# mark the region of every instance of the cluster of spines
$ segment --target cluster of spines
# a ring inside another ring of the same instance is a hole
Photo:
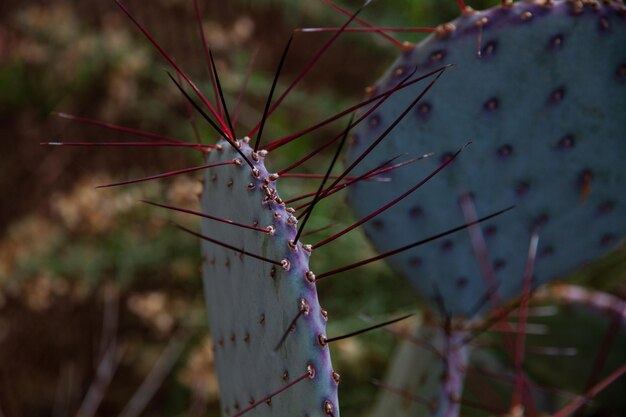
[[[203,225],[203,234],[191,232],[210,244],[203,249],[208,275],[213,275],[213,285],[229,276],[219,273],[211,246],[217,245],[240,254],[240,262],[244,261],[243,257],[250,257],[268,264],[270,268],[263,268],[261,278],[266,274],[276,289],[280,279],[287,285],[301,289],[290,292],[295,300],[280,300],[284,310],[283,318],[297,307],[297,316],[289,324],[280,338],[276,335],[274,341],[254,341],[252,326],[243,334],[238,334],[234,329],[222,328],[225,324],[222,316],[213,320],[213,332],[216,342],[214,346],[217,359],[228,357],[227,349],[236,347],[238,341],[243,341],[246,346],[258,345],[254,350],[267,355],[270,344],[276,353],[284,343],[289,343],[288,336],[298,321],[305,320],[311,338],[316,339],[325,332],[319,325],[326,322],[327,315],[319,306],[315,289],[307,279],[311,273],[308,268],[310,246],[294,241],[297,222],[292,210],[285,205],[276,190],[275,177],[267,172],[263,161],[268,152],[262,150],[255,152],[249,145],[249,138],[232,142],[252,163],[250,170],[241,162],[237,167],[250,172],[239,175],[208,172],[205,179],[206,185],[204,198],[211,200],[217,197],[208,190],[220,188],[244,195],[250,195],[251,204],[258,204],[258,218],[251,223],[253,227],[262,226],[257,222],[269,219],[272,223],[261,228],[283,256],[275,259],[230,245],[209,236],[211,225]],[[294,379],[288,375],[295,373],[293,369],[286,370],[278,369],[278,380],[285,384],[261,399],[253,398],[237,398],[246,393],[224,393],[224,414],[239,416],[265,403],[271,404],[271,398],[303,381],[326,378],[323,374],[324,363],[329,363],[328,352],[320,345],[320,355],[327,357],[321,361],[311,358],[306,364],[306,372]],[[226,142],[220,142],[215,150],[209,155],[209,159],[228,159],[233,152]],[[336,401],[332,395],[321,404],[325,415],[338,415]],[[251,320],[250,326],[256,321],[261,332],[266,334],[268,312],[259,310],[256,320]],[[229,270],[235,267],[230,261],[231,256],[222,254],[219,258],[219,263],[227,262],[224,267]],[[331,370],[328,378],[336,385],[339,381],[339,375]],[[228,280],[240,280],[244,286],[247,277],[232,277]],[[321,315],[321,320],[308,320],[314,315]],[[303,286],[292,280],[302,280]],[[225,201],[216,204],[229,204]],[[230,405],[226,398],[231,398]],[[244,406],[243,401],[250,403]],[[250,276],[248,280],[257,278]],[[207,291],[213,291],[210,286]],[[263,361],[263,356],[257,359]]]

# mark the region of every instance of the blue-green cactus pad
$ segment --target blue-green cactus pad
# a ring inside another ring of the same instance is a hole
[[[446,335],[444,328],[420,323],[400,345],[392,360],[377,402],[369,416],[374,417],[392,416],[397,417],[441,417],[458,416],[460,408],[460,399],[463,393],[464,382],[470,348],[462,343],[467,332],[455,332]]]
[[[376,85],[379,92],[397,83],[417,65],[417,76],[443,64],[455,64],[399,125],[359,167],[362,173],[401,153],[418,154],[434,151],[437,156],[411,170],[399,170],[391,173],[392,183],[361,182],[350,187],[349,202],[359,217],[363,217],[412,186],[468,141],[473,141],[450,166],[400,204],[367,223],[365,229],[378,251],[385,252],[453,227],[465,221],[459,202],[460,195],[470,195],[479,217],[515,204],[515,209],[481,226],[499,285],[499,295],[505,300],[520,294],[531,233],[538,226],[540,242],[533,286],[562,276],[612,250],[626,233],[626,17],[622,3],[557,1],[552,3],[521,2],[459,17],[437,35],[433,35],[402,56]],[[440,293],[446,313],[465,316],[488,290],[466,231],[388,259],[392,267],[411,282],[422,297],[435,306]],[[397,93],[373,113],[354,136],[346,162],[351,163],[402,112],[419,91],[419,87]]]
[[[268,404],[262,404],[245,414],[250,417],[269,416],[339,416],[337,393],[338,375],[333,373],[328,346],[319,344],[318,335],[325,335],[326,319],[318,301],[315,284],[307,280],[309,254],[299,243],[296,250],[291,249],[288,242],[296,233],[295,219],[280,201],[261,157],[256,162],[249,156],[259,174],[253,177],[251,168],[247,164],[224,166],[207,170],[202,197],[202,209],[207,214],[265,228],[271,226],[275,229],[272,235],[257,231],[243,229],[210,220],[202,221],[202,234],[254,254],[278,261],[288,260],[288,269],[203,241],[203,277],[224,417],[233,415],[305,374],[309,364],[315,369],[314,377],[302,380],[274,397]],[[242,160],[240,156],[227,142],[219,141],[220,149],[210,152],[207,164],[237,159]],[[295,330],[291,332],[278,351],[274,350],[282,336],[300,310],[303,298],[309,310],[297,320]],[[237,141],[245,155],[251,155],[252,150],[245,141]]]

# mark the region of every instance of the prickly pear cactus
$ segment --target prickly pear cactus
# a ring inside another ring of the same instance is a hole
[[[515,209],[481,227],[497,280],[499,298],[506,300],[521,293],[527,250],[532,230],[537,230],[541,239],[532,287],[566,274],[611,250],[626,233],[624,185],[626,178],[626,123],[626,13],[621,2],[544,1],[540,2],[520,1],[480,12],[466,13],[403,55],[377,84],[375,90],[384,90],[417,66],[417,75],[442,64],[456,64],[402,122],[359,167],[363,172],[402,152],[418,154],[434,151],[438,156],[410,171],[391,173],[393,181],[385,185],[361,182],[349,189],[349,202],[359,217],[363,217],[411,186],[468,141],[473,141],[456,160],[417,192],[364,226],[378,251],[385,252],[464,222],[460,198],[469,195],[479,217],[515,204]],[[467,232],[389,258],[392,268],[409,280],[426,302],[452,316],[465,316],[488,290]],[[412,100],[416,91],[403,91],[380,107],[354,135],[347,161],[352,162]]]
[[[387,377],[377,404],[370,415],[375,416],[393,415],[397,417],[412,416],[426,417],[437,416],[457,416],[461,408],[460,399],[463,393],[464,377],[468,362],[468,346],[456,347],[468,333],[463,331],[445,333],[441,327],[421,322],[400,346],[389,366]]]
[[[233,230],[233,226],[206,219],[202,224],[202,234],[206,237],[225,242],[250,254],[260,256],[262,260],[204,240],[202,244],[204,285],[215,349],[215,356],[224,416],[234,415],[292,382],[292,386],[245,415],[254,416],[339,416],[337,397],[338,374],[333,371],[328,346],[320,342],[320,335],[325,335],[326,313],[321,309],[308,264],[311,249],[292,243],[297,231],[295,218],[280,200],[276,191],[274,181],[264,166],[264,151],[255,154],[245,140],[236,143],[253,164],[254,170],[241,160],[241,156],[224,140],[208,156],[208,164],[235,160],[238,164],[207,172],[202,200],[202,212],[268,229],[269,233],[252,230]],[[296,317],[295,326],[279,346],[281,339]]]
[[[377,404],[369,415],[407,417],[457,416],[462,407],[465,415],[505,415],[510,416],[543,415],[517,408],[517,412],[507,408],[513,395],[516,373],[508,359],[504,360],[489,349],[472,349],[462,341],[472,333],[458,329],[435,326],[425,317],[414,329],[410,335],[403,335],[403,340],[388,369],[385,382],[377,382],[382,388]],[[526,348],[529,354],[524,366],[529,378],[538,376],[541,383],[529,383],[527,395],[532,396],[535,411],[551,415],[569,404],[567,397],[556,395],[545,387],[556,387],[563,392],[577,392],[585,389],[595,365],[586,359],[598,355],[598,343],[608,334],[615,338],[615,343],[602,359],[606,361],[605,369],[616,369],[623,365],[626,336],[625,316],[626,306],[622,299],[603,292],[591,291],[582,287],[560,284],[543,286],[535,296],[532,303],[537,315],[531,321],[536,330],[526,338]],[[584,415],[623,415],[626,407],[623,396],[626,379],[613,381],[612,389],[601,396]],[[581,339],[580,333],[588,336]]]

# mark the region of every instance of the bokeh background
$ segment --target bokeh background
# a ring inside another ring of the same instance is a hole
[[[213,367],[199,272],[199,242],[171,227],[172,219],[195,228],[197,220],[140,204],[143,198],[191,208],[197,207],[198,174],[110,189],[94,189],[98,185],[196,165],[201,161],[192,150],[161,148],[79,148],[40,146],[41,141],[127,141],[131,136],[59,118],[53,112],[64,112],[193,141],[196,133],[206,140],[214,135],[198,117],[190,118],[182,98],[165,73],[168,66],[111,0],[27,0],[0,3],[0,258],[0,416],[124,415],[167,416],[219,416],[218,390]],[[249,62],[256,57],[240,107],[236,131],[248,132],[260,118],[282,48],[295,27],[340,26],[346,19],[316,0],[202,0],[203,26],[215,55],[227,102],[233,109],[245,82]],[[269,121],[264,137],[269,140],[308,126],[356,102],[398,54],[398,49],[375,34],[344,34]],[[320,287],[322,304],[332,315],[328,334],[339,334],[364,325],[359,313],[382,319],[396,312],[415,311],[417,304],[410,288],[379,262]],[[210,92],[208,72],[191,0],[126,1],[129,8],[204,91]],[[377,332],[334,345],[332,354],[343,377],[340,394],[344,416],[362,415],[371,407],[376,388],[369,382],[372,377],[381,378],[397,340],[385,332]],[[434,26],[459,14],[455,0],[378,0],[361,15],[380,26]],[[624,250],[574,276],[576,283],[626,296]],[[281,92],[330,34],[296,34],[277,90]],[[315,269],[323,271],[373,253],[358,230],[341,242],[339,249],[316,253]],[[271,169],[279,170],[343,127],[334,123],[273,154]],[[348,225],[353,217],[339,198],[320,206],[309,227]],[[316,182],[284,180],[281,196],[290,197],[315,189]],[[590,356],[609,323],[598,318],[586,319],[597,338],[587,341]],[[623,339],[613,349],[614,363],[624,362],[626,343]],[[324,155],[300,171],[319,173],[329,155]],[[581,385],[570,378],[550,383],[581,392]],[[579,340],[583,328],[576,328],[555,338]],[[609,410],[623,410],[617,386]],[[540,360],[528,366],[551,380]],[[498,2],[493,0],[468,2],[477,9]],[[340,4],[354,11],[359,2],[342,0]],[[421,35],[406,35],[400,38],[417,41]],[[584,365],[580,375],[591,372]]]

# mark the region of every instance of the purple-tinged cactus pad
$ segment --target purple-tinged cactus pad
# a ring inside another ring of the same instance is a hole
[[[468,333],[464,331],[454,331],[447,335],[443,328],[427,324],[419,324],[400,346],[390,365],[376,405],[370,416],[377,417],[391,415],[395,417],[458,417],[461,406],[460,402],[463,392],[465,373],[468,363],[470,347],[461,343]]]
[[[306,374],[309,364],[314,370],[314,376],[300,381],[274,397],[268,404],[262,404],[247,413],[250,417],[269,416],[339,416],[337,397],[338,376],[332,368],[328,346],[319,345],[319,335],[325,335],[326,316],[319,304],[315,284],[307,279],[309,252],[299,243],[294,251],[289,244],[297,232],[295,219],[280,201],[273,182],[265,168],[262,156],[249,157],[259,174],[254,176],[251,168],[245,163],[207,171],[202,198],[203,213],[274,230],[271,234],[236,227],[209,220],[202,221],[202,234],[253,254],[283,263],[285,267],[244,255],[206,241],[202,245],[205,296],[208,307],[224,417],[233,415]],[[227,143],[221,140],[219,148],[209,154],[207,162],[212,163],[242,158]],[[302,307],[304,312],[298,319],[295,328],[276,352],[275,347]],[[246,140],[237,142],[245,155],[252,155]]]
[[[378,251],[384,252],[456,226],[465,221],[459,202],[460,196],[470,196],[479,217],[515,204],[515,209],[481,226],[499,286],[499,295],[503,301],[520,294],[531,232],[538,227],[540,242],[533,287],[564,275],[612,250],[626,234],[626,14],[622,3],[557,1],[541,3],[520,2],[462,16],[403,55],[377,84],[377,90],[384,90],[417,65],[418,75],[442,64],[455,64],[416,107],[411,117],[405,118],[360,167],[361,173],[402,152],[416,155],[434,151],[438,156],[410,171],[391,172],[393,182],[384,184],[361,182],[350,188],[349,202],[360,218],[408,187],[468,141],[473,141],[451,165],[403,202],[364,226]],[[440,312],[457,316],[470,314],[477,301],[488,292],[467,231],[390,258],[389,264],[412,283],[422,297]],[[375,112],[354,135],[347,162],[353,161],[415,97],[416,90],[398,92]]]

